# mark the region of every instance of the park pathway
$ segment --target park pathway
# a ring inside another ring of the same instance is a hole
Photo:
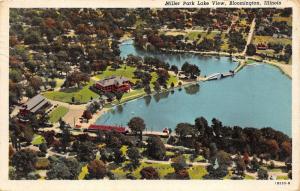
[[[247,48],[248,46],[251,42],[253,38],[256,24],[255,17],[252,21],[249,33],[248,34],[247,42],[245,46],[244,51],[242,53],[243,56],[247,55],[246,54]]]

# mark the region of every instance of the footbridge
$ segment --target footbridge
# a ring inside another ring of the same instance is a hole
[[[206,77],[206,79],[207,81],[212,80],[216,80],[231,76],[234,76],[235,72],[234,74],[234,71],[228,71],[230,72],[220,73],[214,73]]]

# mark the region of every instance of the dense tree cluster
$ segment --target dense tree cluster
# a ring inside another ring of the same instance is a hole
[[[248,127],[243,128],[236,126],[232,127],[224,126],[221,121],[214,118],[211,126],[209,126],[207,120],[202,117],[195,119],[195,124],[183,123],[179,123],[176,128],[175,132],[178,136],[177,144],[183,145],[188,147],[192,147],[196,142],[201,143],[202,147],[209,148],[211,157],[212,151],[210,147],[210,143],[214,143],[219,150],[223,150],[231,154],[242,153],[248,152],[247,153],[252,155],[256,154],[258,156],[269,159],[284,160],[282,161],[289,159],[291,156],[291,150],[292,142],[290,138],[286,135],[269,127],[260,129]]]

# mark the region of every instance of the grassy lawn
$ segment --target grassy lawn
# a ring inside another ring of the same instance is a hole
[[[56,122],[61,118],[68,112],[68,108],[61,106],[58,107],[52,111],[49,115],[50,119],[48,120],[52,123],[55,123]]]
[[[63,84],[65,80],[63,79],[58,78],[54,78],[55,82],[56,80],[56,84],[55,88],[60,88]]]
[[[275,22],[279,22],[283,21],[288,22],[286,23],[290,26],[292,26],[292,17],[284,17],[276,16],[272,18],[272,21]]]
[[[130,79],[130,81],[135,82],[137,81],[137,79],[133,79],[134,75],[133,73],[136,69],[137,68],[133,67],[122,65],[121,68],[114,70],[112,70],[109,66],[106,71],[105,71],[101,74],[99,74],[93,77],[93,79],[97,80],[101,80],[105,78],[113,75],[116,76],[122,76]]]
[[[175,155],[175,153],[171,151],[166,151],[166,156],[167,156],[171,157]]]
[[[288,176],[277,176],[277,178],[275,179],[280,180],[288,180]]]
[[[196,31],[194,32],[189,32],[187,35],[188,39],[191,40],[195,41],[196,39],[198,42],[198,43],[202,41],[204,38],[204,37],[208,39],[214,39],[215,36],[221,32],[219,31],[211,31],[208,35],[206,31],[200,32],[202,31]],[[199,40],[198,35],[201,35],[201,37]]]
[[[206,167],[200,166],[192,166],[194,167],[190,167],[188,170],[189,174],[191,179],[202,179],[204,175],[208,174],[207,173],[206,169],[204,168]]]
[[[135,83],[138,79],[134,78],[134,71],[137,69],[134,67],[122,65],[121,68],[120,68],[116,70],[111,70],[109,66],[108,69],[101,74],[99,74],[93,77],[94,80],[100,80],[113,75],[116,76],[122,76],[128,78],[131,82]],[[172,82],[176,84],[178,81],[177,77],[172,75],[171,75],[168,81],[168,87]],[[153,87],[152,83],[156,81],[158,76],[156,72],[152,72],[151,74],[152,78],[150,84],[151,87]]]
[[[251,176],[246,174],[244,179],[251,180],[255,180],[255,177]]]
[[[222,179],[226,180],[231,179],[232,175],[233,175],[231,170],[230,170],[227,175]]]
[[[35,134],[33,140],[31,142],[32,145],[39,145],[43,143],[46,143],[46,141],[44,137],[40,135]]]
[[[142,162],[139,167],[135,169],[132,173],[132,174],[135,178],[140,179],[141,177],[140,172],[144,167],[148,167],[150,166],[154,168],[158,171],[159,176],[161,179],[165,176],[170,173],[173,173],[174,171],[173,166],[172,168],[170,164],[149,163]],[[121,167],[118,168],[111,171],[117,176],[115,177],[117,177],[121,179],[126,179],[126,175],[128,172],[126,171]],[[129,163],[127,162],[123,163],[125,164]]]
[[[193,160],[196,162],[201,161],[205,159],[202,155],[198,156]]]
[[[125,156],[128,149],[128,146],[127,145],[123,145],[120,149],[120,150],[123,156],[124,155]]]
[[[273,168],[275,169],[268,169],[268,171],[273,172],[282,172],[282,169],[278,168]]]
[[[240,25],[243,26],[247,26],[247,22],[246,19],[242,19],[241,21],[240,19]]]
[[[285,45],[290,44],[291,46],[292,42],[291,39],[285,38],[275,38],[271,36],[254,36],[253,42],[254,44],[265,43],[265,44],[272,43],[276,43],[281,44],[285,46]]]
[[[66,91],[50,91],[43,93],[44,96],[49,99],[63,102],[70,103],[72,102],[72,98],[74,95],[75,99],[75,102],[84,103],[86,103],[91,100],[90,99],[91,97],[96,98],[97,98],[100,96],[89,89],[89,87],[95,82],[91,81],[89,83],[82,88],[80,89],[77,88],[69,89]]]
[[[88,169],[87,165],[85,166],[83,166],[79,175],[78,174],[78,179],[81,180],[83,180],[88,173]]]
[[[163,179],[166,175],[170,173],[174,173],[174,169],[170,164],[150,163],[142,162],[140,166],[132,172],[132,174],[135,178],[140,179],[141,177],[140,172],[144,167],[148,167],[150,166],[156,169],[159,175],[160,179]],[[191,179],[202,179],[203,176],[207,174],[205,167],[201,166],[193,166],[188,169],[189,174]],[[121,179],[126,179],[126,174],[130,171],[124,171],[123,167],[119,167],[111,171],[115,174],[115,176]],[[127,163],[128,165],[128,161],[123,163],[124,167]]]

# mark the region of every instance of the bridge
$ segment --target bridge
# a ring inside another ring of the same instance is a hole
[[[233,76],[235,74],[234,71],[228,71],[230,72],[220,73],[214,73],[206,77],[206,80],[214,80],[221,79],[226,77]]]

